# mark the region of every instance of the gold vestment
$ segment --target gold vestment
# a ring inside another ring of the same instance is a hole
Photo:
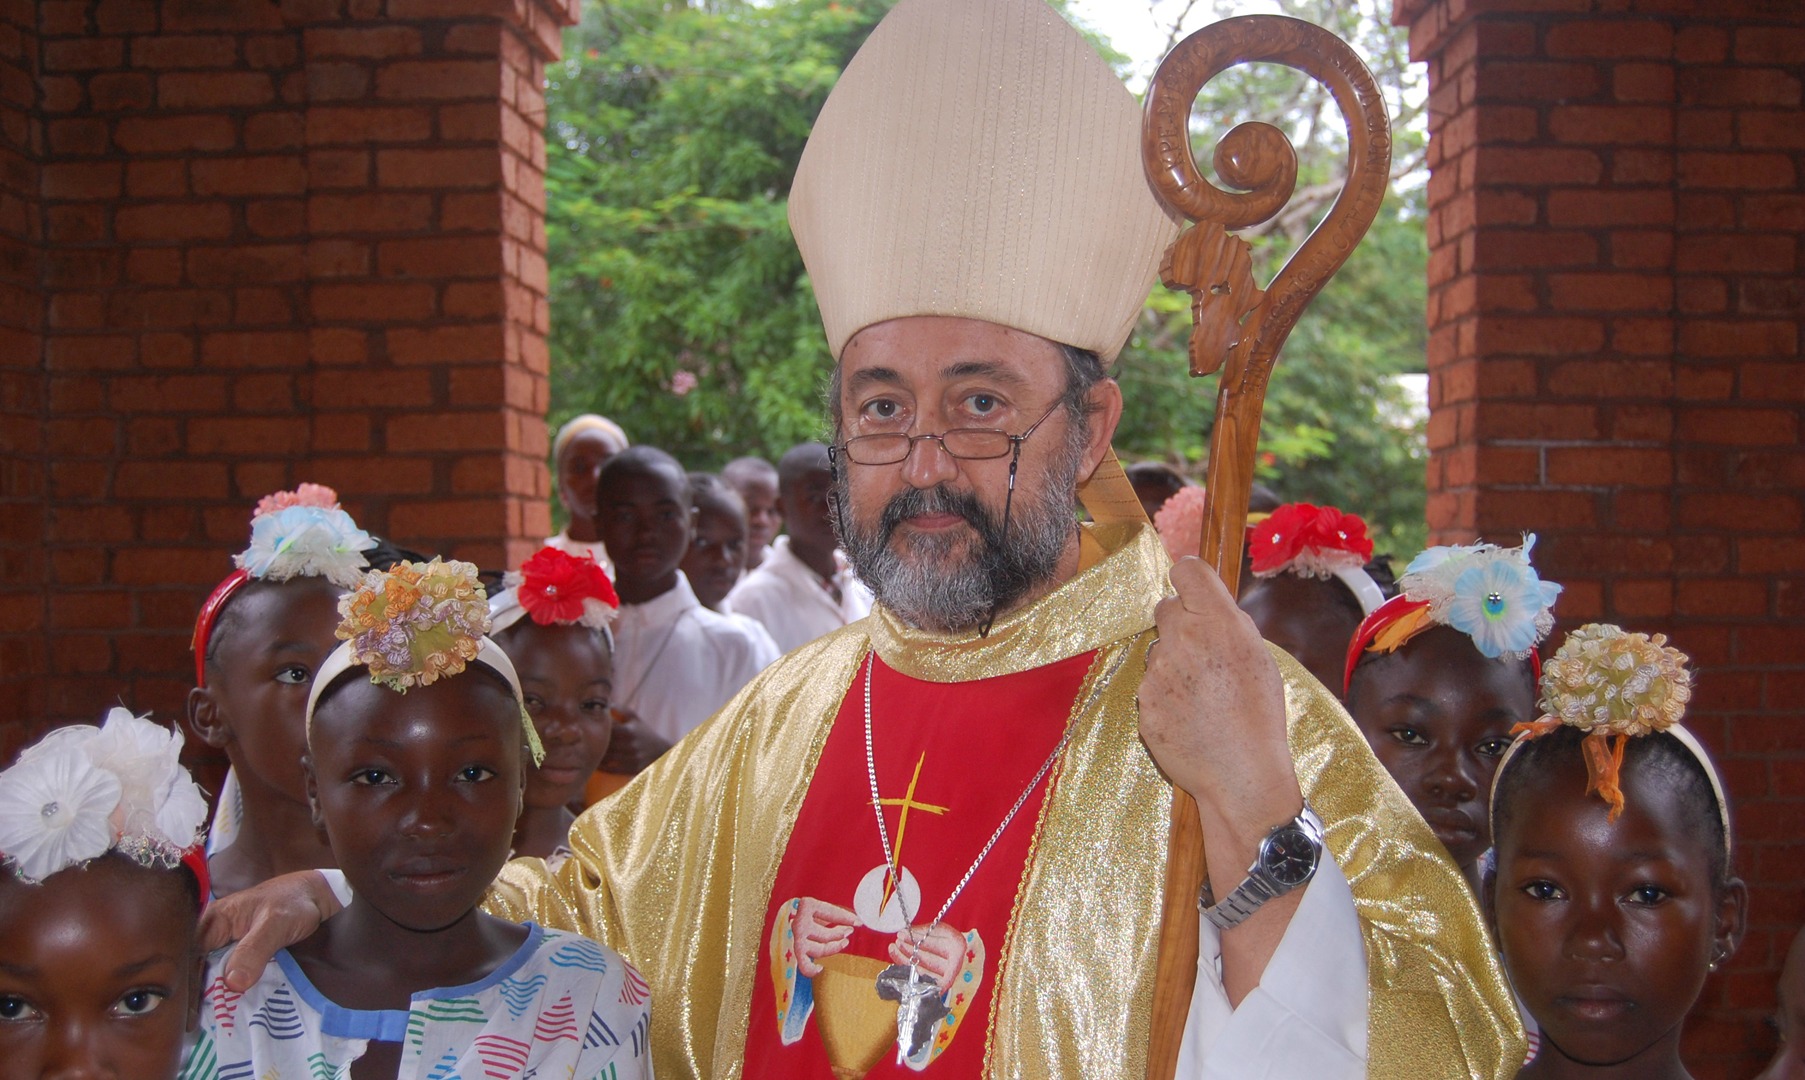
[[[879,606],[869,618],[800,648],[768,668],[716,715],[620,792],[584,813],[570,832],[571,857],[554,873],[534,858],[507,866],[487,905],[497,915],[585,933],[617,949],[638,966],[653,987],[653,1062],[664,1077],[739,1077],[772,884],[828,730],[869,648],[891,667],[917,679],[950,683],[1018,672],[1098,649],[1078,701],[1106,679],[1092,706],[1074,716],[1072,738],[1050,783],[997,967],[985,1072],[996,1077],[1144,1077],[1171,791],[1138,738],[1136,696],[1169,563],[1150,525],[1086,525],[1107,556],[1046,597],[998,621],[986,639],[912,631]],[[1516,1009],[1473,898],[1457,867],[1377,761],[1342,707],[1289,656],[1274,649],[1286,686],[1290,743],[1301,788],[1325,826],[1327,845],[1350,884],[1362,926],[1368,969],[1369,1076],[1512,1078],[1524,1059],[1525,1043]]]

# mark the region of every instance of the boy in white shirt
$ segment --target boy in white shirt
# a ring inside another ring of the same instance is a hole
[[[832,483],[826,445],[812,442],[800,444],[784,454],[778,465],[779,497],[789,532],[774,542],[768,559],[745,576],[728,597],[730,610],[759,620],[784,653],[865,616],[872,608],[872,593],[855,577],[838,549],[829,502]]]
[[[680,568],[695,525],[688,475],[674,457],[654,447],[634,446],[611,458],[599,472],[596,489],[598,530],[615,562],[622,608],[615,624],[615,707],[620,728],[604,767],[612,771],[636,771],[710,716],[777,656],[770,643],[743,625],[701,605]]]

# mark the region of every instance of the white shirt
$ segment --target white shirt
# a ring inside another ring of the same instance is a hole
[[[743,624],[702,606],[680,570],[674,588],[643,604],[623,604],[613,626],[615,704],[638,715],[650,731],[674,743],[713,714],[779,654],[771,641]]]
[[[836,572],[830,583],[841,594],[837,602],[819,575],[791,552],[789,536],[778,537],[764,562],[745,576],[729,594],[726,603],[734,613],[752,617],[764,625],[783,653],[867,616],[874,602],[870,590],[852,574],[842,555],[835,551]]]
[[[1220,932],[1200,916],[1199,969],[1175,1075],[1200,1080],[1363,1080],[1367,1073],[1367,969],[1363,935],[1347,879],[1326,850],[1256,988],[1232,1008],[1222,983]]]
[[[580,557],[586,554],[592,556],[609,576],[612,582],[614,575],[614,568],[602,541],[586,542],[570,538],[567,529],[545,540],[545,546],[557,549],[572,555]]]

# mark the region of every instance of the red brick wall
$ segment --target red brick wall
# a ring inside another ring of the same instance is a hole
[[[6,497],[36,501],[36,519],[0,530],[7,605],[42,611],[42,626],[7,618],[0,630],[8,692],[0,711],[1,757],[36,723],[95,718],[111,700],[178,716],[192,673],[187,641],[198,600],[228,569],[257,496],[307,479],[334,485],[363,526],[404,544],[497,566],[521,558],[548,529],[544,415],[547,399],[542,74],[577,0],[97,0],[8,1],[0,46],[1,152],[13,153],[14,130],[41,123],[42,144],[9,158],[0,205],[0,244],[18,215],[44,235],[19,308],[43,313],[42,335],[8,338],[6,408],[40,417],[44,485],[30,487],[25,457],[9,471]],[[9,426],[33,453],[32,423]],[[15,321],[0,293],[0,328]]]
[[[1784,949],[1805,918],[1805,563],[1804,365],[1800,356],[1805,257],[1805,7],[1775,0],[1723,0],[1693,6],[1642,0],[1607,5],[1578,0],[1398,0],[1396,18],[1411,27],[1412,54],[1431,68],[1430,525],[1440,541],[1539,533],[1538,564],[1567,588],[1558,609],[1565,627],[1596,618],[1667,633],[1696,660],[1697,694],[1690,721],[1727,771],[1737,816],[1738,869],[1754,889],[1750,934],[1734,962],[1708,985],[1685,1044],[1699,1076],[1749,1076],[1772,1048],[1762,1024]]]
[[[0,0],[0,626],[11,632],[0,631],[0,701],[12,701],[28,712],[41,711],[42,697],[35,674],[46,666],[46,597],[41,587],[45,561],[41,546],[44,518],[43,406],[44,378],[41,368],[43,306],[38,287],[39,229],[38,190],[42,131],[36,111],[38,50],[35,12],[32,0]],[[6,752],[6,736],[0,732],[0,759]]]

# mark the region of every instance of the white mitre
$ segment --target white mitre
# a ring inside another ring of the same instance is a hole
[[[940,314],[989,321],[1094,352],[1109,363],[1125,345],[1179,224],[1156,199],[1142,167],[1140,106],[1106,62],[1045,0],[901,0],[867,38],[826,101],[802,155],[790,194],[789,221],[815,290],[830,350],[836,358],[859,329],[895,318]],[[1101,521],[1098,503],[1120,503],[1128,486],[1112,453],[1093,475],[1084,501]],[[1130,493],[1119,514],[1143,519]]]

